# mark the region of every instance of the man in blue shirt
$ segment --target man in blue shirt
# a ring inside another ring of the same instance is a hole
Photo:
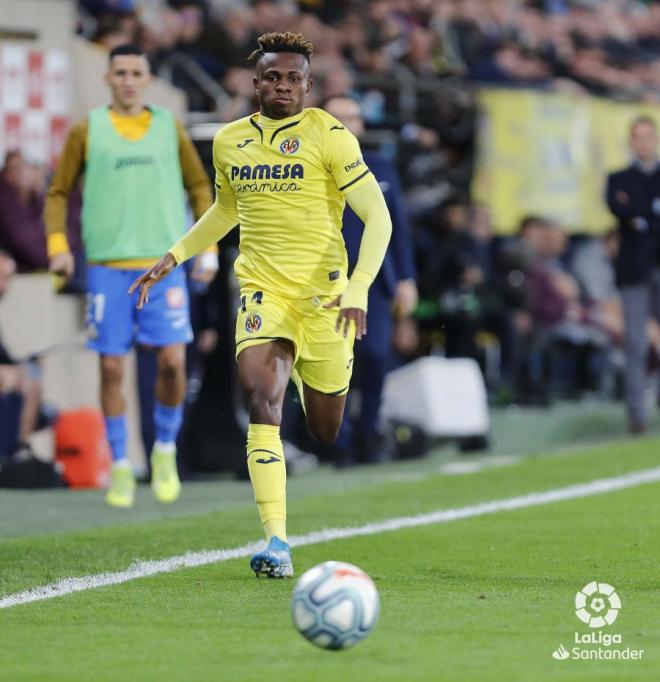
[[[349,418],[345,416],[336,444],[338,466],[352,464],[352,449],[356,444],[359,458],[366,462],[377,462],[384,459],[378,432],[378,416],[385,376],[392,365],[392,345],[393,319],[407,317],[417,305],[417,290],[411,229],[397,170],[394,164],[380,153],[366,149],[362,145],[364,160],[378,181],[386,201],[392,220],[392,237],[381,269],[369,292],[367,318],[367,334],[356,346],[356,358],[360,364],[361,386],[361,405],[355,437]],[[339,96],[328,99],[323,108],[340,121],[360,140],[364,132],[364,124],[359,102],[348,96]],[[349,259],[349,270],[357,262],[363,223],[347,205],[343,218],[343,235]]]

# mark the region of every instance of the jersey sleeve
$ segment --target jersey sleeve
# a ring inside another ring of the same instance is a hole
[[[86,143],[88,124],[86,118],[72,128],[67,138],[63,152],[47,193],[43,213],[47,236],[47,249],[49,257],[69,251],[69,246],[67,238],[67,225],[68,203],[69,194],[73,191],[84,168],[86,152]]]
[[[328,124],[325,140],[326,157],[329,169],[341,194],[347,193],[370,181],[374,177],[364,161],[358,141],[355,136],[340,124],[336,122],[335,124]]]
[[[224,144],[223,143],[222,131],[219,131],[215,137],[213,145],[213,159],[215,175],[215,188],[216,204],[224,209],[233,213],[237,213],[236,196],[228,177],[223,170],[222,157]]]

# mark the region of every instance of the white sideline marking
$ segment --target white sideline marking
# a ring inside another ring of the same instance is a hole
[[[469,461],[451,461],[441,465],[438,469],[438,472],[449,475],[462,475],[476,473],[487,468],[492,468],[510,466],[522,461],[523,457],[515,455],[508,455],[495,456],[492,455]]]
[[[600,479],[543,492],[536,492],[516,497],[501,499],[453,509],[448,509],[412,516],[393,518],[356,527],[335,528],[312,532],[305,535],[289,537],[292,546],[301,546],[427,525],[443,523],[486,515],[502,511],[525,508],[612,492],[648,483],[660,481],[660,466],[606,479]],[[160,560],[136,562],[126,570],[59,580],[55,583],[0,598],[0,608],[7,608],[36,601],[45,600],[95,588],[118,584],[163,573],[241,558],[248,557],[263,546],[263,542],[254,542],[238,548],[190,552]]]

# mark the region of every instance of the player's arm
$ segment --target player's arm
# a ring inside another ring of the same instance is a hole
[[[195,147],[181,123],[176,122],[178,140],[179,156],[183,182],[195,220],[199,220],[212,204],[213,200],[212,195],[211,184]],[[217,245],[214,244],[205,251],[197,256],[192,273],[193,278],[199,281],[208,282],[212,280],[218,268],[217,251]]]
[[[358,339],[366,332],[366,316],[368,291],[382,265],[392,232],[391,218],[382,192],[374,177],[370,181],[345,195],[346,202],[365,225],[360,245],[358,260],[339,303],[340,311],[337,323],[338,330],[343,321],[345,336],[352,318],[356,323]]]
[[[73,274],[74,262],[67,239],[67,218],[69,194],[73,191],[84,168],[86,149],[87,119],[73,127],[69,134],[58,166],[53,177],[47,193],[43,214],[47,237],[47,250],[49,261],[49,268],[52,272],[69,277]]]
[[[238,225],[239,219],[235,195],[228,179],[220,167],[217,137],[214,146],[214,162],[216,173],[216,199],[191,229],[176,242],[156,265],[150,268],[131,285],[129,294],[139,287],[138,309],[148,302],[148,294],[150,287],[162,279],[178,265],[212,247]]]
[[[341,125],[329,125],[326,134],[325,150],[329,167],[339,190],[355,213],[365,224],[357,262],[346,289],[339,298],[326,307],[339,306],[340,310],[337,322],[337,330],[343,325],[343,334],[347,335],[351,320],[355,321],[357,339],[361,338],[366,332],[366,316],[368,291],[382,264],[391,234],[391,220],[384,197],[376,180],[364,162],[357,139]]]

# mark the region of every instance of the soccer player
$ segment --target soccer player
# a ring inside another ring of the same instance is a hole
[[[253,572],[279,578],[294,575],[286,533],[285,466],[279,430],[285,389],[291,376],[298,388],[311,434],[322,443],[333,443],[341,424],[353,364],[353,340],[366,334],[365,317],[369,287],[381,266],[391,232],[391,222],[380,187],[364,162],[356,138],[335,118],[316,108],[304,109],[304,100],[311,90],[310,59],[314,47],[299,34],[288,33],[266,33],[258,39],[259,48],[249,57],[257,65],[253,81],[260,111],[223,127],[214,138],[214,162],[216,174],[216,202],[198,222],[158,263],[134,282],[133,289],[139,287],[139,307],[148,301],[151,288],[178,264],[195,255],[240,224],[240,252],[234,267],[241,287],[236,327],[236,349],[240,380],[249,402],[250,421],[247,438],[247,463],[259,513],[269,545],[251,558]],[[349,281],[347,277],[347,257],[341,233],[342,215],[346,200],[365,225],[358,261]]]
[[[155,349],[158,366],[154,415],[156,439],[151,455],[152,487],[155,497],[164,504],[175,501],[180,493],[175,443],[182,419],[182,405],[185,389],[185,344],[192,340],[185,276],[181,269],[153,291],[153,307],[138,312],[126,293],[135,276],[157,261],[162,252],[186,230],[185,189],[195,217],[201,216],[212,203],[210,184],[195,149],[179,123],[167,109],[145,106],[145,90],[150,80],[150,67],[141,50],[126,44],[111,50],[106,80],[111,92],[111,104],[94,110],[71,130],[47,197],[44,215],[48,234],[47,243],[51,271],[69,277],[73,271],[73,258],[66,239],[67,198],[84,171],[82,234],[88,265],[88,304],[86,328],[90,347],[100,354],[101,400],[113,461],[111,484],[105,500],[114,507],[130,507],[134,503],[135,479],[127,457],[126,403],[121,390],[126,356],[134,342]],[[198,278],[207,279],[217,270],[217,254],[205,252],[195,263]]]

